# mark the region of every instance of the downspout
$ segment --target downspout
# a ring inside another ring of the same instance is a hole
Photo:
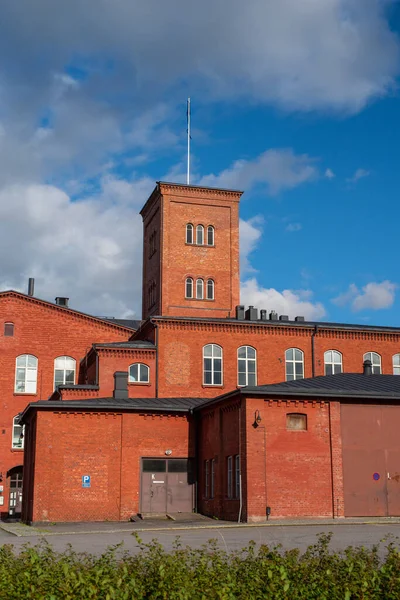
[[[159,382],[159,367],[158,363],[159,355],[158,349],[159,331],[157,323],[153,323],[153,320],[152,323],[154,325],[155,329],[155,383],[155,398],[158,398]]]
[[[315,325],[314,329],[311,336],[311,347],[312,367],[312,376],[314,379],[316,370],[315,359],[315,336],[317,335],[318,331],[318,325]]]
[[[194,439],[194,455],[193,459],[190,456],[190,460],[193,460],[193,468],[194,488],[194,496],[192,504],[194,513],[198,514],[198,480],[199,466],[198,468],[199,456],[198,430],[199,424],[199,413],[194,412],[193,408],[189,408],[189,415],[192,419],[192,428]],[[190,428],[190,422],[189,425]]]
[[[239,407],[239,504],[238,523],[242,522],[241,521],[243,503],[242,488],[242,472],[241,457],[242,459],[241,450],[241,413],[242,403],[242,399],[240,396]]]

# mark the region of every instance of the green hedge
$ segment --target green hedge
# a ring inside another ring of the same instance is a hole
[[[217,547],[217,541],[211,541],[200,550],[183,548],[177,538],[172,552],[165,552],[159,543],[144,544],[138,539],[142,551],[131,556],[119,546],[111,547],[100,557],[84,553],[75,553],[71,547],[59,554],[45,541],[33,547],[26,544],[18,555],[9,544],[0,548],[0,598],[10,600],[38,599],[42,600],[75,599],[123,599],[128,600],[145,598],[174,600],[195,599],[265,599],[346,600],[361,599],[400,600],[400,552],[392,541],[383,550],[376,546],[370,550],[350,547],[340,554],[329,551],[330,535],[319,535],[317,542],[302,554],[297,550],[284,551],[278,546],[271,548],[264,545],[257,549],[253,542],[239,552],[227,553]]]

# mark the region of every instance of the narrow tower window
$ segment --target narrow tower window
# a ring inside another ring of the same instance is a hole
[[[203,279],[197,279],[196,284],[196,298],[199,299],[203,299],[204,297],[204,283]]]
[[[208,279],[207,282],[207,299],[210,300],[214,300],[214,282],[212,279]]]
[[[186,243],[189,244],[193,244],[193,225],[189,223],[189,224],[186,225]]]
[[[203,245],[204,243],[204,229],[203,225],[198,225],[196,229],[196,241],[197,245]]]
[[[210,225],[207,229],[207,243],[209,246],[213,246],[214,244],[214,227]]]
[[[186,289],[185,294],[186,298],[193,298],[193,279],[191,278],[187,278],[186,281]]]

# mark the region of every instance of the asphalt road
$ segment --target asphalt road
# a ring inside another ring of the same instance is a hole
[[[273,546],[280,543],[284,549],[299,548],[302,552],[310,545],[316,542],[318,533],[333,531],[331,549],[340,550],[350,545],[370,547],[388,536],[400,547],[400,524],[391,524],[367,525],[335,525],[323,526],[313,525],[227,528],[213,529],[188,529],[179,531],[148,531],[138,533],[143,542],[149,542],[153,539],[157,539],[167,550],[171,549],[178,535],[182,544],[197,549],[211,539],[216,539],[219,546],[227,550],[238,550],[253,540],[258,544],[267,544]],[[12,544],[17,552],[26,542],[34,546],[43,537],[58,551],[63,551],[70,543],[75,551],[101,554],[107,547],[123,542],[123,548],[133,553],[139,552],[139,546],[134,536],[130,532],[107,533],[83,533],[45,536],[18,537],[0,530],[0,544]],[[383,553],[385,541],[382,546]]]

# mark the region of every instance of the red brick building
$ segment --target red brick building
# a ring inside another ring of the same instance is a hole
[[[352,490],[350,472],[358,452],[351,450],[351,439],[357,439],[359,455],[365,457],[369,451],[362,432],[376,435],[376,452],[388,456],[390,435],[380,435],[382,401],[392,415],[388,422],[397,422],[397,375],[400,370],[400,328],[306,322],[301,316],[276,315],[271,307],[245,308],[239,305],[239,269],[238,208],[241,192],[159,182],[142,210],[144,229],[143,256],[143,322],[136,324],[96,318],[11,291],[0,294],[0,314],[5,333],[0,339],[2,406],[1,464],[4,512],[8,513],[10,496],[16,511],[14,490],[22,488],[22,442],[25,446],[22,518],[29,521],[126,519],[135,514],[160,513],[196,510],[225,519],[265,520],[268,506],[272,517],[346,515],[364,511],[368,514],[391,514],[399,509],[387,490],[393,468],[378,467]],[[348,386],[353,377],[360,378],[358,396],[341,394],[338,384]],[[380,500],[366,501],[365,485],[371,481],[373,494],[382,485]],[[328,395],[323,385],[315,397],[312,381],[333,381]],[[390,403],[380,387],[371,391],[379,380],[391,387]],[[363,377],[363,362],[372,362],[373,377]],[[23,411],[20,425],[12,419]],[[25,425],[24,438],[18,436]]]

